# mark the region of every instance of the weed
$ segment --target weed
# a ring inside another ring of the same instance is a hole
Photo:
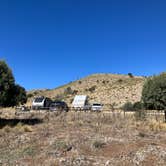
[[[97,149],[102,148],[107,144],[100,140],[95,140],[92,145],[93,147]]]

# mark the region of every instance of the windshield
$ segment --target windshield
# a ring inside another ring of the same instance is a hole
[[[38,103],[41,102],[42,102],[44,98],[42,97],[38,98],[37,98],[33,101]]]
[[[94,106],[101,106],[101,104],[99,104],[95,103],[95,104],[92,105]]]

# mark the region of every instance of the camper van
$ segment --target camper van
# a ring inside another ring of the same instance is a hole
[[[39,97],[35,97],[32,103],[32,109],[34,110],[45,109],[49,109],[50,105],[51,105],[52,101],[51,99],[43,96],[37,96]]]
[[[89,107],[88,102],[87,99],[89,98],[85,95],[76,95],[72,103],[72,107],[77,110],[86,110],[90,109],[90,105]]]

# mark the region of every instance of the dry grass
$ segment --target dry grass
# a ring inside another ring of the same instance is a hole
[[[165,162],[164,158],[160,157],[160,151],[164,155],[166,151],[164,143],[166,140],[166,133],[164,133],[166,126],[164,123],[153,121],[135,121],[135,117],[129,114],[125,116],[121,113],[117,114],[111,114],[86,112],[69,112],[67,113],[63,112],[58,114],[50,114],[46,116],[43,123],[34,126],[24,125],[21,122],[14,127],[7,126],[0,130],[0,159],[3,164],[9,165],[13,164],[24,165],[49,165],[47,166],[56,165],[65,165],[69,166],[86,165],[105,165],[110,160],[115,165],[122,165],[126,162],[126,165],[135,165],[135,162],[140,162],[145,161],[136,157],[142,148],[146,154],[149,158],[151,154],[148,149],[149,147],[154,148],[154,152],[158,153],[158,160],[153,162],[157,165],[158,161],[162,163]]]

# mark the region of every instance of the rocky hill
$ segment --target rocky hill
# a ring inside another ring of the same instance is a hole
[[[121,106],[128,101],[133,102],[140,101],[142,89],[145,79],[144,77],[132,76],[128,75],[108,74],[94,74],[92,75],[91,75],[81,79],[62,86],[54,89],[38,90],[29,91],[28,94],[29,98],[27,104],[27,105],[31,105],[31,102],[34,96],[43,95],[49,97],[53,99],[60,99],[65,101],[70,105],[75,95],[88,95],[89,97],[89,101],[90,103],[97,102],[107,105],[112,104],[116,107],[120,107]]]

